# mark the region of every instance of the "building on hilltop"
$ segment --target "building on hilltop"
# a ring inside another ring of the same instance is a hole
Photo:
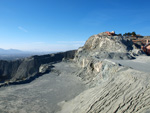
[[[115,31],[110,32],[108,31],[104,32],[107,33],[108,36],[111,36],[115,35]]]

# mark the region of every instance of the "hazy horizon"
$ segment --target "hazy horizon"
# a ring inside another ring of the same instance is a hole
[[[47,52],[52,52],[50,53],[57,52],[64,52],[62,51],[48,51],[36,50],[24,50],[11,48],[6,49],[2,48],[0,48],[1,51],[1,49],[5,51],[9,51],[13,50],[23,52],[32,52],[30,53],[34,52],[37,53],[35,52],[40,53],[41,53],[44,52],[42,53]],[[70,51],[68,50],[63,50],[66,51]]]
[[[0,0],[0,16],[1,14],[0,23],[0,42],[1,40],[0,48],[7,49],[16,49],[24,51],[63,51],[76,49],[84,45],[85,41],[92,35],[107,31],[116,31],[116,33],[122,33],[135,31],[137,34],[146,35],[144,36],[150,35],[149,28],[150,30],[150,18],[149,14],[150,10],[149,5],[150,1],[144,0],[128,0],[124,1],[116,0],[110,1],[112,0]]]

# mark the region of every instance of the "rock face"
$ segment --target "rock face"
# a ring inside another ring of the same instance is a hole
[[[132,59],[134,58],[134,55],[132,55],[132,51],[136,48],[135,47],[132,41],[124,38],[125,37],[119,36],[108,36],[104,33],[99,33],[101,34],[94,35],[92,36],[88,39],[83,47],[79,48],[76,55],[77,59],[79,58],[77,57],[84,56],[88,56],[86,55],[93,57],[98,57],[102,59]]]
[[[89,38],[86,42],[85,45],[77,50],[76,54],[74,59],[82,69],[79,72],[78,76],[80,76],[84,81],[92,86],[96,84],[101,80],[100,77],[100,76],[103,78],[107,78],[109,77],[104,77],[105,75],[109,76],[110,75],[106,73],[109,73],[112,74],[115,67],[115,66],[105,61],[104,59],[115,59],[120,60],[131,59],[135,59],[135,56],[139,55],[141,53],[140,50],[136,50],[132,41],[120,36],[109,36],[105,33],[99,33],[101,34],[94,35]],[[104,69],[105,71],[106,72],[103,74],[102,75]],[[109,70],[110,71],[107,71],[105,70]],[[112,72],[111,70],[112,68]]]
[[[102,33],[100,33],[100,34],[91,36],[86,42],[83,48],[94,51],[98,51],[113,52],[130,52],[128,51],[133,50],[133,45],[132,41],[125,39],[123,38],[125,37],[117,36],[108,36],[102,35]]]
[[[101,34],[91,36],[86,42],[85,45],[77,50],[74,60],[78,65],[81,69],[77,75],[82,78],[82,79],[90,88],[79,95],[74,99],[68,102],[62,102],[58,105],[62,106],[60,113],[117,113],[124,112],[122,113],[129,112],[150,112],[150,100],[148,95],[150,95],[149,89],[150,87],[150,78],[148,73],[138,71],[130,68],[130,63],[128,64],[129,66],[125,66],[120,63],[113,62],[113,60],[127,60],[135,59],[138,55],[142,54],[141,51],[136,49],[131,41],[119,36],[109,36],[104,33],[99,33]],[[135,62],[140,62],[132,60]]]
[[[38,56],[34,56],[20,60],[12,61],[2,61],[1,59],[0,64],[0,82],[8,81],[12,80],[10,81],[15,81],[19,80],[20,81],[28,79],[31,77],[32,77],[40,73],[45,73],[47,70],[49,66],[48,64],[51,63],[59,62],[63,60],[64,59],[73,59],[76,51],[75,50],[73,51],[68,51],[63,53],[59,53],[46,55]],[[43,65],[44,64],[48,66],[44,66],[44,69],[42,69]]]
[[[14,75],[15,77],[15,73],[16,73],[18,68],[22,61],[21,60],[13,61],[8,62],[10,61],[5,61],[1,60],[0,63],[0,82],[4,82],[3,81],[11,79]]]
[[[133,68],[141,65],[144,67],[144,64],[149,64],[145,68],[149,67],[150,62],[150,58],[144,57],[145,61],[143,60],[137,60],[137,56],[144,54],[140,50],[135,48],[134,44],[131,41],[120,36],[109,36],[105,33],[101,33],[96,35],[91,36],[86,42],[84,46],[79,48],[77,51],[72,51],[61,53],[39,56],[35,56],[21,60],[9,62],[5,61],[0,61],[0,71],[1,81],[10,80],[15,81],[24,79],[27,80],[31,78],[36,75],[41,75],[47,72],[51,71],[52,67],[53,67],[52,63],[55,63],[61,61],[67,61],[64,59],[74,59],[69,63],[74,63],[77,68],[77,72],[71,72],[74,76],[78,76],[88,88],[88,89],[84,91],[72,100],[68,101],[63,101],[58,104],[62,109],[58,112],[60,113],[114,113],[140,112],[138,113],[144,112],[146,113],[150,112],[150,82],[149,69],[144,69],[148,71],[146,72],[143,70],[137,70]],[[123,61],[128,61],[127,65],[124,65],[124,63],[120,63]],[[61,73],[61,70],[52,70],[57,72],[57,73]],[[65,70],[65,73],[69,72],[71,70]]]

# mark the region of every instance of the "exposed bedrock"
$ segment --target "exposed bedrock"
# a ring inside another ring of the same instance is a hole
[[[114,59],[119,61],[124,60],[129,60],[135,62],[143,62],[139,60],[132,60],[137,56],[143,54],[140,50],[135,48],[134,44],[131,41],[120,36],[109,36],[104,33],[99,33],[101,34],[91,36],[86,42],[85,45],[77,50],[74,60],[81,68],[77,75],[82,78],[82,79],[90,88],[83,92],[75,98],[67,102],[62,102],[58,104],[63,108],[59,113],[126,113],[130,112],[131,113],[135,112],[142,113],[140,112],[146,113],[150,112],[150,97],[149,99],[150,91],[150,78],[149,73],[141,72],[134,69],[130,68],[130,66],[125,66],[120,63],[113,62]]]
[[[83,92],[75,98],[72,100],[68,102],[62,102],[58,105],[62,106],[62,111],[61,109],[60,113],[67,113],[65,112],[72,113],[81,113],[79,112],[86,113],[136,113],[149,113],[150,111],[150,97],[149,99],[150,91],[150,86],[149,82],[150,78],[148,74],[131,69],[123,67],[118,67],[120,68],[116,68],[116,73],[113,73],[109,75],[106,80],[103,80],[102,84],[98,85]],[[112,71],[112,69],[111,68],[106,71],[105,76],[106,76],[109,70]],[[70,106],[69,108],[67,107]]]
[[[73,51],[69,51],[60,53],[44,55],[38,56],[34,56],[27,58],[19,60],[13,61],[5,61],[1,60],[0,63],[0,82],[8,81],[25,80],[28,78],[29,80],[29,78],[41,73],[45,73],[46,71],[50,71],[49,67],[51,67],[52,66],[48,63],[53,63],[61,61],[64,59],[73,59],[76,51],[74,49]]]
[[[150,66],[145,66],[146,62],[148,65],[150,61],[146,56],[142,59],[137,60],[136,57],[142,54],[144,56],[140,49],[136,49],[136,48],[132,41],[120,36],[109,36],[105,33],[101,33],[96,35],[91,36],[86,42],[84,46],[79,48],[77,51],[70,51],[62,53],[52,54],[39,56],[35,56],[21,60],[13,61],[10,62],[6,61],[0,61],[0,70],[1,82],[7,80],[16,81],[24,81],[32,79],[37,76],[43,75],[44,73],[49,72],[53,69],[53,71],[59,72],[63,72],[63,70],[55,70],[52,64],[66,59],[72,59],[72,64],[74,63],[77,68],[76,71],[71,72],[70,77],[72,73],[72,75],[80,77],[85,84],[90,87],[84,91],[73,99],[68,101],[63,101],[57,104],[63,108],[58,112],[63,113],[126,113],[131,112],[129,113],[139,112],[139,113],[143,112],[147,113],[150,112],[150,81],[149,70],[147,73],[134,68],[137,64],[141,65],[146,68]],[[124,61],[128,60],[129,64],[128,65],[124,65],[120,62],[124,60]],[[66,73],[70,71],[69,69],[66,69],[65,72]],[[130,68],[131,60],[133,64]],[[119,62],[115,62],[116,59]]]
[[[99,33],[101,34],[94,35],[89,38],[86,42],[84,46],[79,48],[76,53],[74,60],[81,68],[82,69],[78,72],[78,76],[79,76],[83,79],[85,83],[91,85],[89,86],[94,86],[99,83],[102,79],[101,78],[105,79],[109,77],[109,76],[113,74],[118,66],[115,64],[109,62],[107,61],[106,63],[106,59],[114,59],[119,60],[131,59],[135,59],[135,57],[142,54],[141,50],[135,48],[135,47],[132,41],[125,38],[121,36],[108,36],[108,35],[104,33]]]
[[[79,61],[83,57],[87,57],[87,56],[100,58],[101,59],[132,59],[136,58],[134,57],[143,53],[138,49],[136,49],[136,48],[132,41],[121,36],[108,36],[104,33],[99,33],[101,34],[94,35],[92,36],[88,39],[83,47],[79,48],[76,54],[75,59]]]

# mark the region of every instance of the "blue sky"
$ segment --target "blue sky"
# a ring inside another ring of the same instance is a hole
[[[76,49],[84,44],[85,42],[91,35],[106,31],[110,31],[114,30],[117,33],[122,33],[136,31],[137,34],[150,35],[150,10],[149,3],[150,5],[150,0],[0,0],[0,48],[9,49],[11,48],[29,51],[63,51],[67,50]]]

